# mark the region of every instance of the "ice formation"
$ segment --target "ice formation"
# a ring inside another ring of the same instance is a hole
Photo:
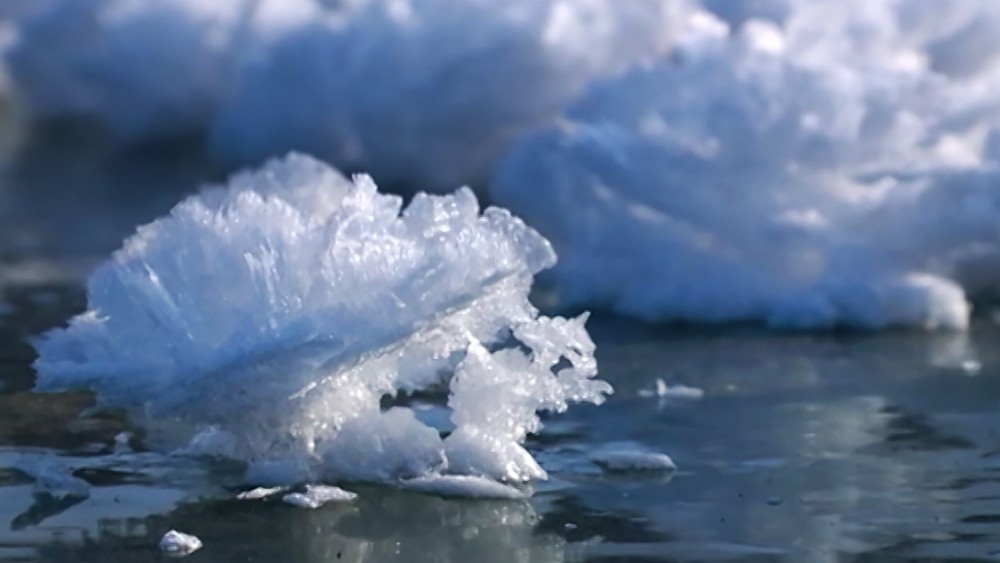
[[[241,492],[236,495],[236,500],[262,500],[287,492],[288,487],[282,486],[276,487],[258,487],[245,491]]]
[[[201,133],[209,150],[223,163],[245,163],[296,148],[323,156],[343,168],[368,170],[385,185],[438,190],[469,182],[529,221],[554,243],[563,258],[550,277],[567,308],[595,306],[658,321],[753,321],[786,328],[914,326],[960,328],[968,325],[970,299],[995,293],[1000,279],[1000,247],[996,230],[1000,108],[994,93],[1000,85],[1000,5],[994,0],[957,0],[946,5],[925,0],[420,0],[49,0],[18,2],[0,36],[7,36],[12,85],[35,116],[69,116],[101,122],[128,141]]]
[[[77,118],[105,124],[120,137],[129,141],[191,134],[203,127],[231,86],[235,64],[233,58],[248,40],[248,0],[48,0],[15,15],[18,38],[6,56],[16,91],[33,115],[42,118]]]
[[[571,402],[601,402],[611,387],[596,378],[595,348],[584,327],[586,315],[571,319],[542,317],[526,298],[535,273],[556,261],[548,241],[502,208],[481,209],[468,188],[443,197],[418,194],[404,210],[399,197],[380,194],[371,180],[361,175],[350,182],[325,164],[305,156],[291,155],[178,204],[169,216],[144,226],[88,279],[88,310],[37,341],[37,388],[42,391],[86,387],[96,390],[101,404],[127,408],[157,436],[182,435],[190,453],[229,457],[248,462],[248,481],[261,484],[328,481],[399,481],[443,475],[474,475],[512,484],[546,477],[545,473],[520,443],[540,426],[538,411],[563,411]],[[405,402],[408,392],[446,390],[454,429],[447,438],[419,421]]]
[[[570,0],[344,0],[50,0],[19,17],[20,40],[8,57],[20,94],[35,115],[44,118],[72,117],[100,122],[129,141],[162,138],[211,130],[211,151],[225,162],[249,163],[294,149],[324,157],[342,168],[370,171],[379,181],[443,190],[459,184],[488,180],[494,161],[518,132],[556,114],[594,78],[618,72],[635,60],[667,49],[687,0]]]
[[[203,547],[201,540],[196,536],[176,531],[177,530],[169,530],[161,539],[158,545],[160,549],[168,554],[176,556],[185,556],[193,553]]]
[[[370,171],[379,181],[439,190],[462,183],[486,184],[495,161],[518,132],[554,116],[594,78],[615,73],[645,55],[664,51],[670,44],[683,3],[676,0],[621,2],[617,0],[366,0],[347,12],[330,12],[282,36],[264,56],[248,63],[232,102],[225,105],[212,129],[212,149],[223,158],[246,162],[294,148],[320,155],[343,167]]]
[[[295,492],[287,494],[282,497],[282,501],[293,506],[301,508],[315,509],[332,502],[348,502],[357,498],[357,494],[334,486],[324,485],[307,485],[304,492]]]
[[[522,138],[497,170],[492,194],[551,239],[562,260],[555,274],[563,304],[597,306],[653,320],[762,321],[774,326],[804,328],[844,325],[877,328],[892,325],[963,328],[969,319],[968,297],[995,287],[1000,278],[997,219],[1000,208],[996,88],[1000,81],[1000,41],[992,31],[1000,22],[1000,5],[990,0],[965,0],[947,5],[919,0],[776,0],[755,2],[708,2],[727,22],[708,12],[695,13],[669,56],[593,87],[567,111],[566,119]]]

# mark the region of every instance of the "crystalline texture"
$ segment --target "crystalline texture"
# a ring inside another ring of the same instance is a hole
[[[315,159],[293,155],[180,203],[167,217],[140,228],[88,281],[89,310],[38,340],[38,390],[93,387],[104,404],[129,408],[153,427],[183,428],[192,440],[190,451],[250,461],[252,472],[266,482],[269,470],[281,473],[279,481],[302,480],[318,474],[327,479],[392,481],[453,472],[516,482],[545,476],[518,443],[539,427],[538,410],[563,411],[569,402],[601,402],[610,387],[595,377],[594,347],[583,326],[584,319],[541,318],[527,299],[533,274],[556,260],[547,241],[503,209],[489,208],[481,213],[474,196],[467,188],[446,196],[417,195],[405,210],[399,197],[380,194],[370,179],[361,175],[351,182]],[[445,441],[404,406],[382,411],[382,397],[449,384],[455,436]]]

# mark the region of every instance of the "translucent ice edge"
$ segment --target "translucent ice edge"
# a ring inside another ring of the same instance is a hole
[[[291,155],[181,202],[168,216],[143,227],[88,279],[88,310],[37,341],[37,390],[92,388],[102,405],[127,408],[160,448],[182,447],[183,453],[235,459],[247,463],[247,481],[256,484],[355,481],[391,483],[399,486],[462,490],[454,476],[472,476],[502,483],[525,483],[547,475],[522,445],[527,434],[540,429],[539,411],[561,412],[574,402],[601,403],[611,387],[598,379],[593,343],[584,327],[586,315],[573,319],[541,317],[527,299],[533,274],[556,261],[548,242],[509,213],[493,207],[481,212],[471,191],[464,189],[443,197],[420,194],[403,210],[401,198],[380,194],[371,180],[361,175],[351,182],[323,163],[302,155]],[[453,430],[447,436],[417,420],[404,398],[415,391],[446,394]],[[481,496],[483,487],[466,487]]]

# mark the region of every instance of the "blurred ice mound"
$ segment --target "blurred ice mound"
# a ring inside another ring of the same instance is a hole
[[[213,0],[48,0],[47,5],[22,17],[20,40],[7,57],[24,100],[36,117],[89,119],[105,125],[128,141],[210,131],[209,148],[222,162],[244,164],[294,149],[308,151],[346,169],[370,171],[380,182],[440,190],[488,181],[494,162],[517,133],[557,114],[594,78],[621,71],[637,58],[667,50],[685,0],[573,0]]]
[[[562,260],[554,274],[564,304],[596,306],[654,320],[761,321],[780,327],[809,328],[842,325],[876,328],[892,325],[963,328],[969,320],[968,298],[1000,287],[1000,187],[997,100],[1000,5],[992,0],[964,0],[946,5],[922,0],[777,0],[748,2],[707,2],[724,20],[708,12],[694,14],[670,55],[594,86],[567,111],[566,119],[523,137],[498,168],[492,192],[498,202],[514,210],[552,241]]]
[[[200,135],[215,158],[229,164],[255,162],[290,149],[307,150],[345,169],[371,172],[384,186],[443,190],[469,183],[520,214],[554,243],[563,259],[551,276],[566,307],[597,306],[654,320],[755,321],[786,328],[910,326],[956,328],[967,326],[971,299],[997,293],[1000,264],[997,225],[999,171],[1000,3],[992,0],[547,0],[17,0],[8,55],[13,86],[29,112],[41,119],[68,117],[99,122],[127,143],[181,135]]]
[[[595,348],[584,327],[586,316],[570,319],[541,317],[527,298],[534,274],[556,262],[549,242],[504,210],[491,207],[482,212],[468,188],[443,196],[419,195],[403,210],[401,198],[378,193],[373,182],[363,175],[351,182],[321,162],[294,154],[180,203],[170,215],[140,228],[88,281],[89,310],[37,341],[38,390],[92,387],[104,405],[128,408],[154,431],[180,434],[190,452],[246,461],[252,481],[293,482],[317,479],[392,482],[464,475],[511,484],[545,478],[545,473],[520,443],[540,426],[538,411],[561,412],[572,402],[601,403],[611,387],[596,378]],[[405,399],[416,392],[446,395],[452,430],[448,437],[419,421]]]

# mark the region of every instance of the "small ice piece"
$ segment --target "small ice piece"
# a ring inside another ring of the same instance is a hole
[[[246,491],[241,492],[236,495],[236,500],[260,500],[268,498],[284,492],[289,489],[286,487],[280,486],[278,487],[259,487]]]
[[[640,390],[639,395],[643,397],[657,397],[670,399],[697,400],[703,398],[705,392],[701,389],[680,384],[670,386],[661,378],[656,378],[656,390],[644,389]]]
[[[127,453],[132,451],[130,443],[132,436],[130,432],[124,431],[114,436],[114,453]]]
[[[370,177],[347,179],[320,161],[296,154],[269,162],[263,170],[235,175],[226,187],[208,189],[176,206],[170,215],[143,227],[89,277],[87,311],[37,340],[37,390],[94,389],[101,405],[123,408],[166,448],[189,442],[185,452],[234,459],[247,464],[247,480],[257,486],[344,480],[387,483],[440,473],[476,474],[502,482],[544,479],[544,471],[520,444],[541,426],[540,411],[558,413],[579,402],[601,403],[612,388],[597,377],[595,346],[585,329],[586,314],[571,319],[543,317],[527,298],[536,273],[556,263],[550,243],[520,220],[499,207],[482,210],[469,188],[445,196],[416,195],[405,209],[402,198],[379,193]],[[445,390],[455,437],[446,440],[405,405],[383,410],[383,400],[404,392]]]
[[[608,471],[616,472],[637,471],[673,471],[678,467],[669,456],[665,454],[647,451],[640,446],[627,444],[611,445],[596,451],[592,455],[592,461],[597,465]]]
[[[357,498],[357,494],[340,488],[335,486],[323,485],[307,485],[303,493],[296,492],[285,495],[282,499],[285,503],[301,508],[315,509],[332,502],[349,502]]]
[[[159,549],[170,555],[177,556],[186,556],[200,549],[203,545],[200,539],[196,536],[176,531],[177,530],[169,530],[161,539],[159,543]]]
[[[711,1],[727,21],[708,13],[694,14],[671,52],[592,86],[566,110],[565,117],[519,137],[496,168],[489,195],[533,225],[555,245],[561,261],[549,278],[566,308],[597,303],[616,312],[653,321],[758,322],[780,329],[820,329],[838,326],[877,330],[891,326],[963,330],[969,325],[972,297],[993,294],[1000,278],[1000,241],[996,229],[1000,151],[1000,128],[992,94],[1000,48],[994,29],[1000,24],[1000,3],[987,0],[965,2],[946,19],[927,1],[805,0]],[[775,12],[757,9],[762,4],[787,7],[787,14],[766,22]]]
[[[401,483],[402,488],[413,491],[445,497],[502,499],[519,500],[529,497],[528,493],[515,487],[501,483],[485,477],[470,475],[434,475],[405,481]]]
[[[84,480],[74,476],[71,468],[66,466],[53,456],[23,459],[16,465],[17,469],[27,474],[35,480],[34,489],[34,495],[47,495],[57,499],[76,498],[86,498],[90,496],[90,484]]]

